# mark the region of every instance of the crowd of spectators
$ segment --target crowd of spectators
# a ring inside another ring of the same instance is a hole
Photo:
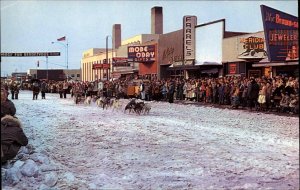
[[[177,78],[158,80],[143,80],[138,86],[139,90],[136,97],[147,101],[168,101],[172,103],[174,99],[178,101],[190,101],[201,102],[207,104],[230,106],[235,109],[242,108],[251,110],[284,112],[295,113],[299,112],[299,77],[286,77],[280,75],[272,78],[268,77],[253,78],[253,77],[248,78],[244,77],[233,76],[214,78],[182,79]],[[71,94],[71,97],[78,95],[83,96],[99,96],[126,98],[130,98],[127,93],[127,90],[131,80],[125,79],[124,80],[87,82],[75,81],[70,82],[64,81],[57,82],[55,81],[49,81],[43,88],[48,93],[59,93],[61,98],[66,98],[66,94]]]

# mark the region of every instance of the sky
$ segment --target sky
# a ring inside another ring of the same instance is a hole
[[[121,31],[122,40],[124,40],[140,34],[151,34],[151,8],[155,6],[159,6],[163,7],[163,32],[166,33],[182,29],[182,24],[183,16],[188,15],[193,15],[197,16],[197,24],[201,24],[221,19],[226,19],[226,31],[249,32],[263,31],[263,27],[260,9],[262,4],[298,17],[298,1],[288,1],[96,1],[54,1],[17,1],[13,0],[9,1],[1,0],[1,52],[11,52],[15,53],[28,52],[61,52],[61,56],[56,57],[52,56],[48,58],[48,69],[66,69],[67,53],[66,43],[68,43],[68,65],[69,69],[80,69],[80,63],[83,51],[93,48],[106,48],[106,36],[112,34],[112,26],[115,24],[121,24]],[[28,69],[35,69],[38,61],[40,64],[39,69],[47,69],[46,57],[1,57],[1,76],[11,75],[12,72],[27,72]],[[56,43],[50,43],[66,35],[67,41]],[[110,49],[111,45],[109,42],[108,46]]]

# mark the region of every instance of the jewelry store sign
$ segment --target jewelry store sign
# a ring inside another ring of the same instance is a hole
[[[288,14],[272,8],[268,7],[264,5],[261,5],[262,21],[263,21],[266,43],[269,59],[269,61],[279,61],[294,60],[299,59],[299,54],[298,52],[299,48],[298,37],[299,33],[298,29],[299,25],[298,22],[298,17]]]

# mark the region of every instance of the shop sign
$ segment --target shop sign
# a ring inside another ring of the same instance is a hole
[[[145,46],[128,46],[128,62],[145,62],[143,63],[151,62],[155,61],[155,45],[149,45]]]
[[[112,57],[113,63],[127,63],[128,59],[127,57],[114,57],[113,59]]]
[[[109,69],[110,68],[110,64],[93,64],[92,67],[92,69],[101,69],[101,68],[105,69]]]
[[[269,61],[284,61],[288,60],[299,59],[299,55],[298,52],[299,48],[298,41],[298,17],[293,16],[275,9],[268,7],[264,5],[261,5],[262,20],[263,22],[267,49],[269,57]]]
[[[184,16],[183,19],[183,24],[184,42],[183,41],[184,49],[184,60],[194,60],[195,58],[195,27],[197,23],[197,17],[195,16]],[[185,63],[192,63],[194,62],[189,62],[185,61]]]
[[[92,67],[92,69],[96,69],[103,68],[103,64],[93,64]]]
[[[249,37],[244,37],[239,39],[239,53],[238,58],[245,58],[245,59],[249,58],[253,59],[254,58],[263,58],[267,57],[267,52],[265,49],[265,42],[264,38],[255,36],[251,36]]]
[[[103,64],[103,69],[109,69],[110,68],[110,64]]]
[[[183,62],[181,61],[177,61],[179,62],[174,62],[173,65],[174,67],[178,66],[182,66],[183,64]]]
[[[162,59],[164,63],[169,62],[167,63],[171,64],[175,62],[180,62],[180,61],[182,62],[183,61],[183,57],[181,53],[181,55],[177,55],[173,52],[175,52],[175,48],[173,47],[169,47],[167,48],[163,51],[163,55]]]
[[[121,66],[130,66],[130,63],[128,63],[128,58],[126,57],[116,57],[114,58],[113,59],[113,66],[118,66],[116,67]]]
[[[236,63],[229,63],[228,67],[229,67],[228,71],[229,69],[229,74],[236,74],[237,72],[237,67]]]

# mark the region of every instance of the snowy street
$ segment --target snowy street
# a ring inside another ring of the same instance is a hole
[[[138,115],[134,113],[124,113],[124,108],[129,99],[121,99],[122,105],[122,110],[103,110],[94,103],[87,105],[82,104],[76,105],[68,93],[67,99],[60,99],[58,94],[46,94],[46,100],[42,100],[40,94],[37,100],[32,100],[32,91],[20,91],[19,100],[13,100],[17,110],[16,116],[21,120],[24,130],[36,152],[47,157],[50,162],[48,171],[41,163],[38,173],[35,177],[29,177],[23,176],[15,186],[5,182],[2,189],[19,189],[23,187],[30,189],[47,189],[47,185],[43,184],[46,173],[53,172],[57,177],[57,181],[52,185],[51,189],[70,189],[74,188],[83,189],[279,189],[299,189],[299,116],[283,116],[238,110],[223,109],[193,105],[173,104],[166,102],[150,102],[152,108],[149,115]]]

